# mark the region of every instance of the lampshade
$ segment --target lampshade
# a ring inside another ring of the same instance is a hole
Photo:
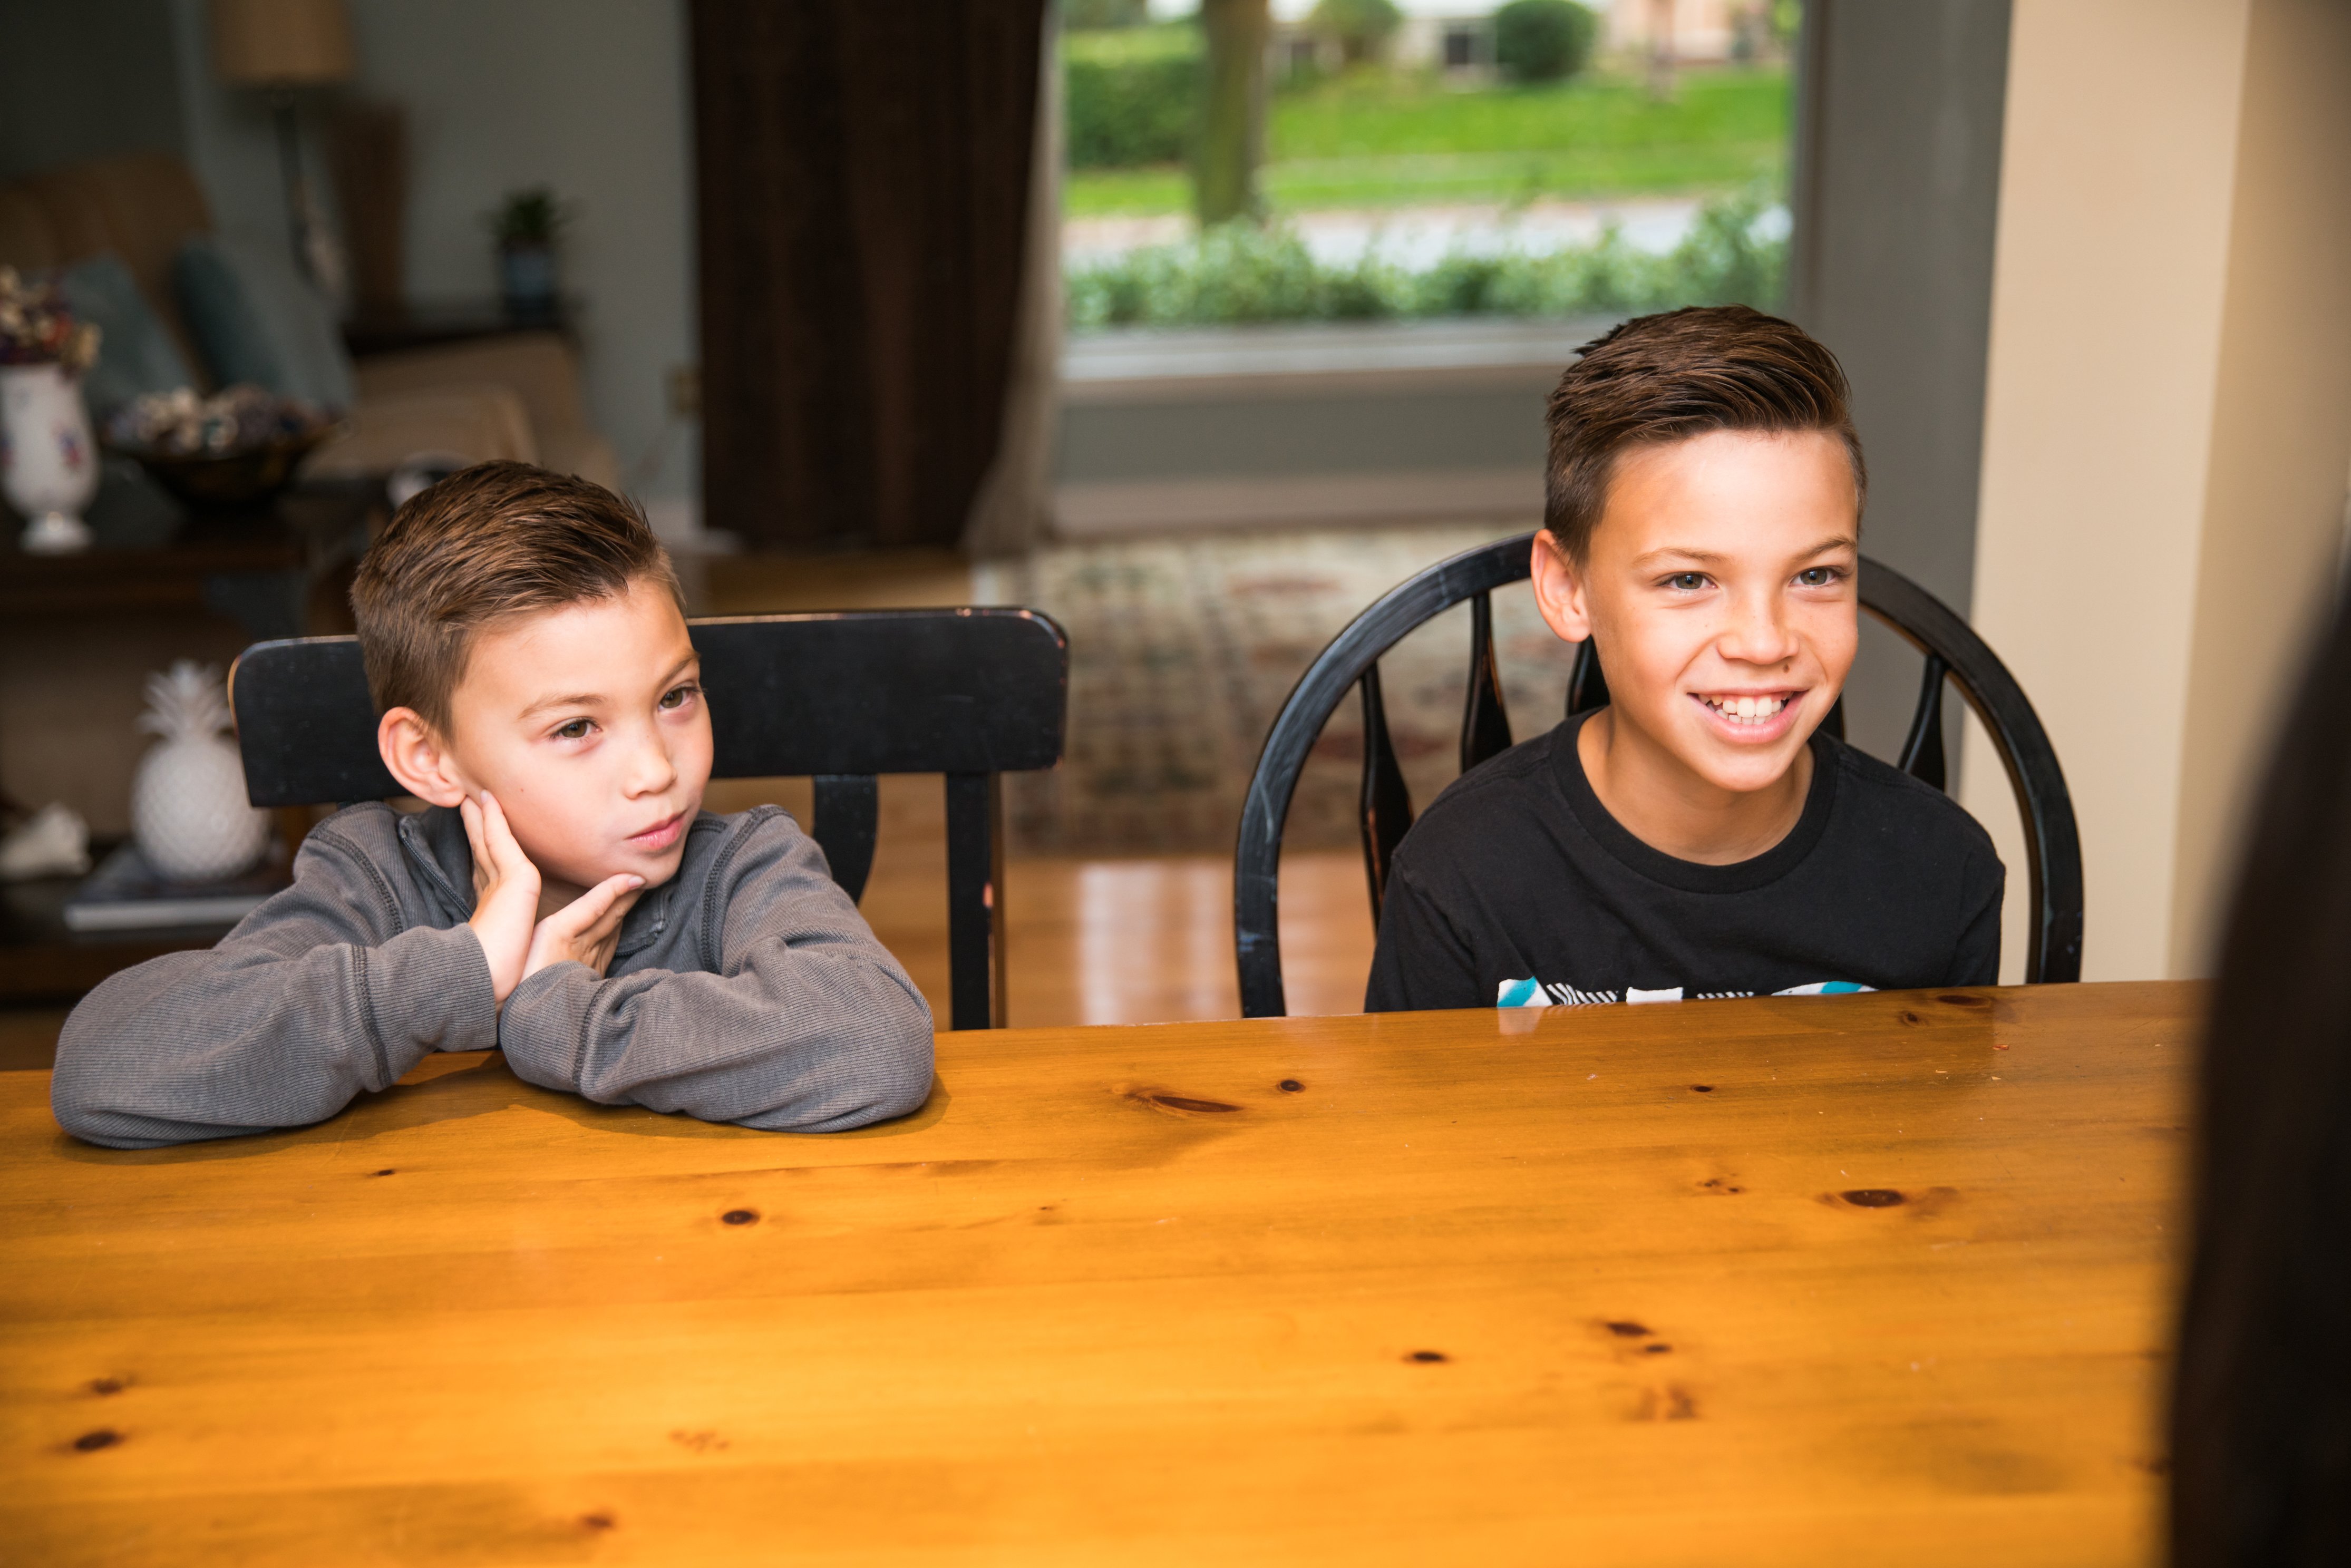
[[[214,62],[220,79],[232,86],[282,87],[341,81],[354,74],[354,54],[350,20],[343,0],[210,0]]]

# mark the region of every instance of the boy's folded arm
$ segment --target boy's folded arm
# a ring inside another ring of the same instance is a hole
[[[496,1044],[495,1002],[480,946],[468,927],[401,929],[400,916],[371,884],[371,871],[328,829],[319,831],[298,856],[294,885],[269,899],[214,948],[168,955],[110,977],[77,1006],[61,1034],[52,1087],[53,1112],[65,1130],[84,1141],[120,1147],[145,1147],[310,1124],[336,1113],[360,1092],[386,1089],[430,1051],[488,1048]]]
[[[527,977],[508,998],[499,1023],[500,1043],[518,1077],[607,1103],[625,1103],[771,1130],[836,1131],[907,1113],[927,1100],[932,1082],[932,1018],[926,1001],[826,872],[820,851],[789,819],[778,815],[747,831],[733,857],[714,873],[716,972],[650,970],[604,979],[580,963],[554,964]]]

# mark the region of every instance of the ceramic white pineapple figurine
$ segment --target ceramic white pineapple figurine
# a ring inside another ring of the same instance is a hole
[[[254,866],[267,847],[269,814],[249,805],[238,749],[222,732],[230,726],[230,713],[218,668],[181,659],[165,674],[147,677],[148,710],[137,720],[139,727],[162,737],[142,758],[134,780],[131,816],[136,843],[154,873],[169,881],[201,882],[230,878]]]

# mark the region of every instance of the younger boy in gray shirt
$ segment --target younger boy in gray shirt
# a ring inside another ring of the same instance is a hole
[[[712,727],[671,566],[640,514],[601,486],[516,463],[466,469],[409,501],[363,561],[352,596],[387,768],[428,810],[406,816],[380,802],[349,808],[312,831],[296,859],[294,880],[211,950],[168,955],[109,978],[74,1010],[60,1039],[52,1106],[65,1130],[93,1144],[144,1147],[308,1124],[335,1114],[360,1092],[385,1090],[431,1052],[500,1048],[518,1077],[589,1098],[771,1129],[841,1130],[914,1111],[928,1098],[933,1026],[926,1002],[830,876],[819,848],[777,807],[723,817],[700,810],[712,761]]]

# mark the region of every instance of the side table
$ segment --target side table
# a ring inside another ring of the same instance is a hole
[[[13,529],[0,553],[0,616],[135,614],[162,610],[204,609],[239,622],[256,641],[303,635],[312,630],[314,591],[356,561],[385,506],[381,483],[371,479],[305,484],[285,493],[268,508],[248,513],[194,516],[160,540],[100,547],[72,556],[32,557],[16,548]]]
[[[0,620],[14,631],[37,630],[44,620],[135,625],[142,617],[202,611],[235,622],[251,642],[350,630],[340,591],[386,510],[380,481],[354,480],[304,484],[282,495],[272,507],[247,514],[193,516],[171,532],[142,539],[121,539],[71,557],[28,557],[15,548],[13,528],[0,549]],[[0,1004],[72,998],[114,972],[164,952],[211,945],[226,928],[175,927],[121,933],[72,933],[64,926],[63,905],[78,878],[60,877],[0,885]],[[29,740],[0,732],[0,750]],[[308,824],[283,823],[289,833]]]

